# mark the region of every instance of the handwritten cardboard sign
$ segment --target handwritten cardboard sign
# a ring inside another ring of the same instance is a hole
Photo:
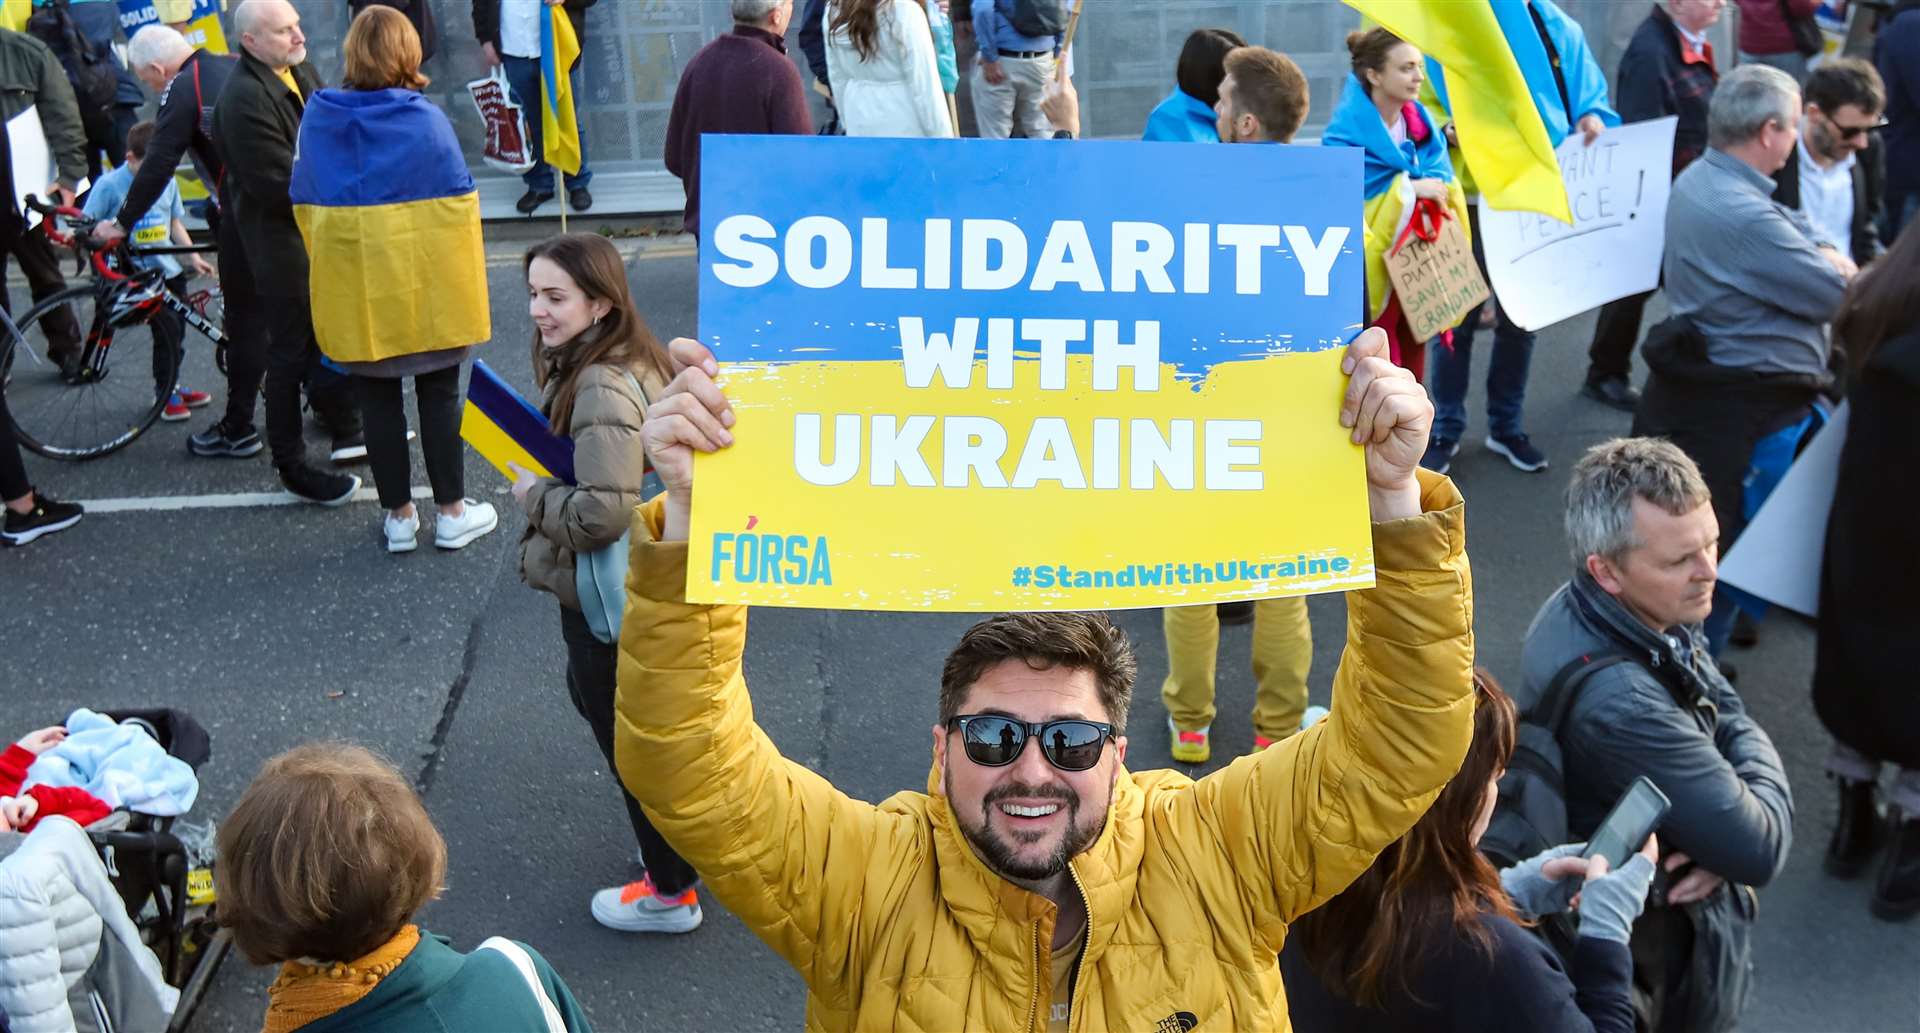
[[[690,600],[824,607],[961,611],[1158,606],[1350,589],[1372,584],[1373,563],[1361,453],[1338,424],[1342,349],[1358,330],[1363,270],[1359,151],[1349,149],[1204,147],[1139,142],[961,141],[708,135],[703,142],[699,333],[716,351],[737,417],[734,446],[697,460],[687,590]],[[1167,182],[1208,182],[1208,190],[1167,190]]]
[[[1471,309],[1488,298],[1490,291],[1477,266],[1468,240],[1457,218],[1447,218],[1440,220],[1434,240],[1428,241],[1410,234],[1396,250],[1390,250],[1386,258],[1387,272],[1415,340],[1425,341],[1458,324]]]

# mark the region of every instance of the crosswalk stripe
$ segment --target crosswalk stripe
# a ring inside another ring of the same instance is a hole
[[[137,512],[157,512],[233,508],[255,508],[312,504],[283,491],[268,492],[228,493],[193,495],[110,498],[87,500],[74,500],[90,514]],[[350,497],[349,502],[378,502],[377,490],[364,486]],[[431,487],[415,486],[410,493],[413,499],[427,499],[432,497]]]

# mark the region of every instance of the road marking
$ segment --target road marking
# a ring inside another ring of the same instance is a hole
[[[697,257],[698,249],[694,244],[676,242],[651,246],[645,243],[623,246],[616,242],[616,246],[625,261],[646,261],[673,258]],[[498,247],[491,250],[486,259],[487,267],[492,268],[519,265],[524,259],[524,248],[513,249]]]
[[[305,505],[314,505],[285,491],[266,492],[114,498],[75,501],[89,514],[136,512],[155,512],[233,508],[254,508]],[[376,489],[364,487],[353,493],[348,502],[378,502]],[[411,491],[412,499],[432,498],[432,488],[417,485]]]

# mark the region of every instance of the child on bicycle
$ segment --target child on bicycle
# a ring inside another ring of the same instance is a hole
[[[118,213],[156,129],[152,121],[136,124],[127,135],[128,150],[122,165],[99,178],[85,199],[84,212],[90,217],[103,220],[112,219]],[[194,242],[184,223],[184,208],[177,183],[169,181],[156,203],[129,228],[129,243],[135,246],[192,246]],[[172,255],[136,256],[132,261],[137,270],[163,269],[168,289],[184,298],[188,281],[194,276],[212,277],[215,270],[199,254],[189,254],[190,275]],[[173,422],[188,420],[189,410],[209,404],[210,396],[205,392],[175,385],[160,419]],[[174,312],[162,310],[151,324],[163,354],[179,351],[184,338],[184,324]]]

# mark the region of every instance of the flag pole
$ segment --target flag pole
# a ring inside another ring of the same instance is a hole
[[[1066,78],[1066,58],[1078,25],[1081,16],[1084,0],[1075,0],[1070,13],[1069,21],[1063,34],[1061,49],[1061,58],[1056,65],[1056,80],[1063,82]]]
[[[552,171],[556,188],[556,198],[559,202],[561,231],[563,235],[567,232],[567,216],[569,204],[564,196],[564,180],[562,170],[556,165],[549,162],[549,166]]]

